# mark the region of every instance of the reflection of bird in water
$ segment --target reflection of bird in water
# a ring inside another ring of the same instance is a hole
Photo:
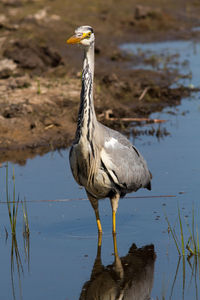
[[[113,232],[116,233],[115,216],[118,206],[119,198],[125,196],[125,194],[143,188],[151,189],[151,174],[144,159],[137,149],[130,143],[128,139],[118,132],[107,127],[98,122],[96,118],[93,101],[94,54],[94,46],[95,38],[93,30],[90,26],[82,26],[75,30],[75,35],[68,39],[66,43],[73,44],[81,44],[84,48],[84,57],[82,77],[82,85],[80,105],[76,135],[73,145],[70,152],[70,163],[73,175],[78,184],[85,187],[88,197],[95,212],[97,224],[99,232],[102,232],[98,208],[98,200],[104,198],[109,197],[111,202],[113,217]]]
[[[104,267],[101,261],[101,246],[98,246],[97,254],[91,275],[90,280],[84,284],[79,300],[108,300],[106,299],[115,300],[145,300],[150,299],[150,296],[153,285],[154,269],[154,264],[156,257],[153,244],[138,249],[134,243],[129,250],[128,254],[125,257],[119,258],[115,244],[115,262],[111,265]]]

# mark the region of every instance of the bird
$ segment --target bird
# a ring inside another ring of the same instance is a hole
[[[94,29],[90,26],[87,25],[78,27],[75,31],[74,35],[67,39],[67,44],[76,44],[81,45],[84,53],[82,75],[82,84],[80,96],[80,104],[75,138],[69,153],[69,160],[72,173],[77,183],[85,188],[87,196],[94,210],[99,234],[102,233],[102,228],[99,213],[98,202],[100,199],[109,198],[112,210],[112,232],[116,234],[116,215],[119,199],[124,197],[127,193],[134,192],[141,188],[146,188],[151,190],[151,181],[152,175],[148,168],[146,161],[134,145],[121,133],[105,126],[97,120],[95,112],[93,97],[95,40]]]

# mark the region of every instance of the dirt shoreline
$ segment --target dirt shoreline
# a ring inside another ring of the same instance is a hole
[[[142,70],[131,70],[130,66],[139,58],[127,55],[119,50],[120,43],[130,41],[154,41],[170,39],[199,39],[199,32],[193,32],[191,28],[199,25],[198,20],[200,5],[194,2],[178,1],[174,4],[172,0],[166,5],[158,6],[156,0],[146,1],[138,7],[137,1],[116,2],[103,0],[100,5],[96,1],[92,4],[84,0],[82,4],[72,3],[67,0],[64,8],[61,0],[49,1],[4,0],[0,5],[0,28],[1,34],[0,43],[1,47],[0,54],[0,162],[8,160],[24,164],[27,158],[53,150],[68,147],[73,140],[79,103],[80,87],[80,73],[82,65],[81,49],[65,45],[65,39],[72,34],[76,27],[86,23],[91,25],[95,28],[96,38],[95,102],[97,116],[101,122],[124,132],[128,124],[120,121],[122,117],[148,117],[150,113],[162,110],[165,106],[178,105],[183,97],[187,96],[191,92],[189,88],[183,87],[172,89],[171,85],[176,79],[178,74],[167,70],[161,72]],[[110,109],[115,122],[107,117]],[[139,98],[146,89],[145,95],[140,102]]]

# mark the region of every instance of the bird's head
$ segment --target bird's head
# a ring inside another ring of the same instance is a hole
[[[94,42],[95,39],[93,30],[91,26],[80,26],[82,27],[78,27],[75,31],[75,34],[67,40],[67,43],[70,44],[80,44],[86,47],[87,47],[91,46]]]

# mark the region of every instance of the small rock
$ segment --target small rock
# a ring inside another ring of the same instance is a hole
[[[33,15],[32,14],[27,16],[25,19],[27,21],[35,21],[39,23],[42,21],[45,22],[58,21],[62,18],[60,16],[55,14],[49,15],[48,15],[46,7],[45,9],[42,9],[38,11],[38,12]]]
[[[0,26],[1,24],[1,23],[5,23],[7,20],[6,16],[2,14],[0,16]]]
[[[42,122],[44,125],[44,126],[48,127],[48,126],[52,125],[52,120],[50,118],[46,117]]]
[[[0,37],[0,49],[2,49],[2,47],[5,41],[6,41],[6,37]]]
[[[141,5],[137,5],[135,9],[135,19],[143,19],[149,17],[158,16],[160,15],[161,17],[161,10],[158,8],[153,8],[146,6]]]
[[[22,104],[17,105],[19,104],[12,104],[8,107],[6,107],[2,113],[2,116],[7,119],[10,119],[18,116],[22,114],[22,110],[23,106]]]
[[[2,28],[6,30],[10,30],[11,31],[19,29],[19,26],[20,25],[16,24],[13,25],[0,23],[0,28]]]
[[[1,3],[7,6],[15,6],[15,7],[23,5],[21,4],[23,3],[19,0],[1,0]]]
[[[11,30],[16,30],[20,27],[19,26],[18,24],[11,24],[7,17],[4,15],[0,15],[0,29]]]
[[[9,88],[11,89],[15,89],[19,88],[17,89],[29,88],[31,85],[30,81],[28,77],[29,76],[21,76],[23,77],[13,78],[10,80],[9,81]]]
[[[119,81],[117,76],[115,76],[117,75],[113,73],[111,74],[106,75],[102,78],[102,82],[106,85],[108,86]]]
[[[27,42],[21,41],[17,41],[7,49],[4,51],[3,55],[7,58],[11,59],[20,67],[24,69],[34,70],[38,73],[42,72],[46,70],[50,67],[51,68],[57,67],[58,65],[63,64],[61,56],[57,52],[50,48],[46,46],[39,46],[35,44]]]
[[[31,14],[25,17],[25,20],[28,21],[37,21],[39,22],[45,20],[47,16],[47,10],[45,9],[41,9],[43,10],[40,10],[36,13],[33,15]]]
[[[110,58],[112,61],[118,61],[122,60],[123,56],[121,52],[119,51],[113,51],[113,52]]]
[[[47,13],[46,9],[41,9],[43,10],[39,10],[34,16],[35,19],[37,20],[41,20],[46,18],[47,14]]]
[[[49,18],[54,21],[58,21],[62,18],[58,15],[54,14],[49,17]]]
[[[0,61],[0,78],[8,78],[13,72],[17,67],[17,65],[13,60],[9,59],[4,59]]]
[[[79,70],[76,74],[76,76],[79,80],[81,78],[82,74],[81,70],[80,72]]]
[[[8,9],[8,14],[10,18],[11,16],[11,18],[16,16],[19,15],[21,8],[16,7],[12,7]]]

